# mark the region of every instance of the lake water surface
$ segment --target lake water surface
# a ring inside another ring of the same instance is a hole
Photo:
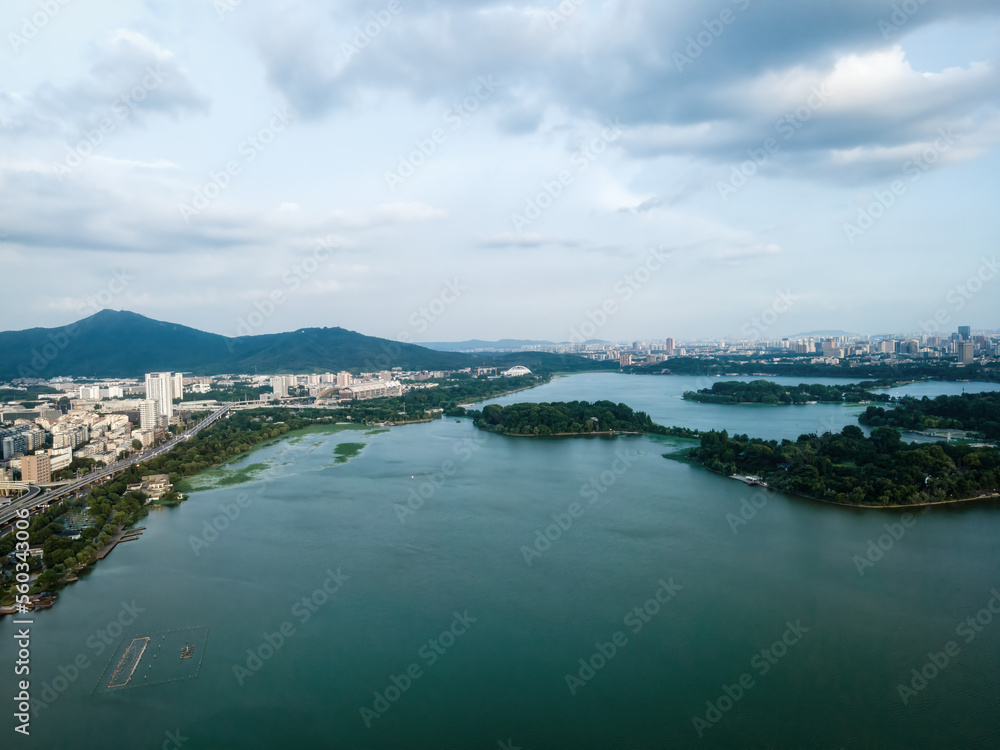
[[[64,590],[54,608],[33,614],[32,693],[52,703],[35,713],[28,747],[157,748],[180,734],[183,748],[499,748],[766,748],[994,748],[1000,740],[1000,616],[987,610],[1000,585],[1000,502],[945,507],[904,519],[901,513],[837,508],[778,494],[756,494],[739,483],[661,456],[670,443],[647,438],[538,440],[486,435],[464,420],[447,419],[377,434],[316,432],[259,449],[223,471],[264,463],[251,482],[197,492],[180,507],[152,512],[141,540],[119,546],[82,581]],[[685,402],[678,397],[700,379],[596,374],[568,377],[496,402],[611,399],[646,411],[659,423],[791,438],[853,423],[857,406],[723,407]],[[108,691],[106,666],[123,639],[207,626],[197,678]],[[0,684],[13,690],[13,621],[0,621]],[[358,456],[338,464],[334,448],[341,442],[365,442]],[[911,685],[914,668],[932,676],[916,681],[904,704],[898,685]],[[930,393],[959,392],[964,383],[931,386]]]

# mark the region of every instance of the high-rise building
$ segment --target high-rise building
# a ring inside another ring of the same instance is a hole
[[[674,352],[675,346],[675,340],[672,338],[666,338],[665,343],[665,349],[667,354],[671,356]]]
[[[276,398],[284,398],[288,396],[288,388],[287,379],[281,375],[270,379],[270,385]]]
[[[22,482],[30,483],[46,483],[51,481],[51,468],[50,457],[46,454],[38,454],[36,455],[26,456],[21,459]]]
[[[341,371],[337,375],[336,383],[338,387],[349,387],[352,385],[353,381],[352,377],[350,373],[345,371]]]
[[[153,399],[146,399],[139,402],[140,428],[143,430],[155,430],[159,422],[159,410],[157,401]]]
[[[958,326],[958,335],[960,340],[965,341],[969,341],[971,338],[971,326]]]
[[[184,391],[183,382],[183,377],[181,373],[175,373],[172,378],[172,399],[179,399],[183,398]]]
[[[169,420],[173,415],[174,383],[176,378],[171,372],[147,373],[145,377],[146,391],[146,397],[157,402],[159,414]]]
[[[959,361],[963,364],[971,364],[974,360],[974,344],[971,342],[960,342],[958,350]]]
[[[97,386],[81,386],[80,391],[80,399],[97,400],[101,399],[101,389]]]

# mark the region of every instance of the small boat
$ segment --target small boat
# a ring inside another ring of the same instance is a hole
[[[768,487],[762,477],[754,475],[744,475],[734,474],[730,477],[751,486],[755,486]]]

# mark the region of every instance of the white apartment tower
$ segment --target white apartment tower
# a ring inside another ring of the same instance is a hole
[[[284,398],[288,396],[288,390],[287,379],[282,376],[278,376],[270,378],[270,385],[276,398]]]
[[[161,372],[159,373],[149,373],[145,375],[146,393],[147,399],[156,401],[158,405],[158,413],[168,420],[173,416],[173,401],[175,397],[174,388],[175,376],[169,372]]]
[[[146,399],[139,402],[140,426],[142,430],[155,430],[158,424],[159,414],[158,402],[153,399]]]

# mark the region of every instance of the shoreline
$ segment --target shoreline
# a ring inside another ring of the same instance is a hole
[[[687,399],[682,396],[682,400],[702,404],[726,406],[753,406],[776,407],[796,406],[823,405],[836,405],[848,407],[855,407],[872,405],[876,403],[889,403],[887,402],[870,402],[821,401],[798,403],[779,403],[775,404],[760,402],[721,402],[696,399]]]
[[[534,389],[550,383],[558,375],[553,375],[546,382],[507,391],[491,396],[485,397],[479,400],[455,405],[459,408],[468,408],[473,406],[493,399],[505,397],[505,396],[520,392]]]
[[[627,435],[632,436],[645,436],[672,437],[653,433],[622,431],[579,432],[577,433],[552,433],[548,435],[539,435],[498,432],[478,427],[476,427],[484,432],[507,437],[540,438],[572,437],[607,436]]]
[[[903,510],[911,508],[923,508],[942,505],[947,505],[1000,499],[1000,492],[995,492],[968,498],[957,498],[939,501],[915,503],[900,505],[881,505],[844,503],[833,500],[829,500],[785,489],[770,487],[762,487],[766,490],[829,505],[841,507],[868,510]],[[685,456],[683,452],[678,451],[672,454],[661,454],[666,459],[679,461],[728,479],[733,479],[730,475],[708,468],[694,459]]]

